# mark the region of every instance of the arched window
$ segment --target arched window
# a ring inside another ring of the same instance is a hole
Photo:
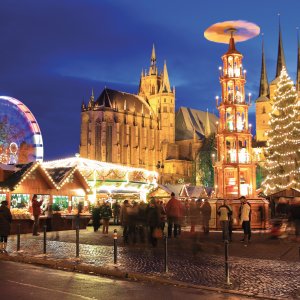
[[[266,109],[264,105],[262,109],[262,114],[265,114],[266,113]]]

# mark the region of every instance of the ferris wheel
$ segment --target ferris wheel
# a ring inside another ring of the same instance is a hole
[[[34,116],[27,106],[20,101],[14,98],[6,96],[0,96],[0,163],[5,164],[9,164],[26,163],[34,161],[42,161],[44,153],[42,135],[38,124]]]

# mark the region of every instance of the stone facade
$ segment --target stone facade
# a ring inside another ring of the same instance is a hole
[[[82,103],[81,114],[80,156],[91,159],[158,171],[160,175],[160,183],[192,182],[194,168],[194,159],[202,145],[201,138],[188,137],[185,141],[175,142],[175,88],[171,88],[166,63],[164,63],[163,69],[160,73],[157,67],[155,50],[153,46],[149,71],[143,70],[140,79],[139,89],[137,95],[105,88],[96,100],[92,92],[88,104]]]

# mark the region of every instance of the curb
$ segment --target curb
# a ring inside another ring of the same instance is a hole
[[[127,272],[123,270],[120,270],[118,266],[105,267],[99,266],[93,266],[85,263],[81,263],[80,260],[72,260],[58,259],[54,260],[45,255],[46,256],[31,257],[18,254],[11,256],[0,256],[0,260],[22,263],[31,264],[48,268],[92,275],[97,275],[113,277],[125,280],[142,281],[176,286],[186,288],[190,288],[209,291],[250,297],[261,299],[280,300],[285,300],[288,298],[283,298],[263,295],[229,289],[192,284],[166,278],[132,272]]]

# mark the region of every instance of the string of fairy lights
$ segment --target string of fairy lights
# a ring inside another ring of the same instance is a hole
[[[271,113],[270,114],[270,130],[266,133],[269,139],[267,143],[267,148],[265,152],[266,158],[266,164],[265,166],[268,173],[265,179],[262,183],[263,190],[266,195],[289,188],[300,189],[300,131],[300,103],[293,82],[288,75],[286,70],[283,66],[279,79],[275,93],[274,101]]]

